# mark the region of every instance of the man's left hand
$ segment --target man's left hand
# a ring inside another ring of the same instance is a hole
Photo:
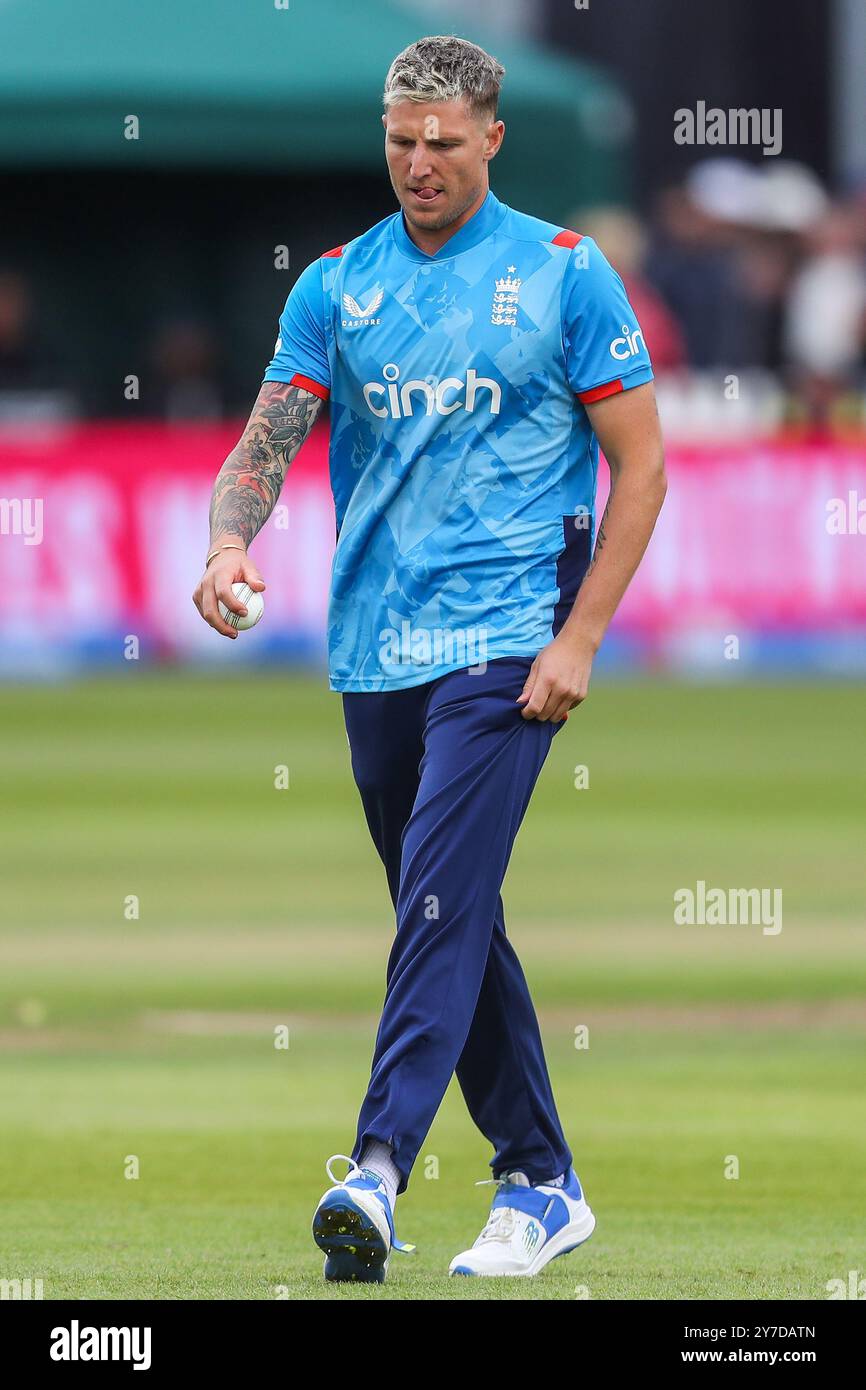
[[[567,719],[569,712],[587,697],[594,653],[591,644],[567,637],[562,632],[538,654],[532,665],[522,692],[516,703],[524,706],[521,712],[524,718],[558,723]]]

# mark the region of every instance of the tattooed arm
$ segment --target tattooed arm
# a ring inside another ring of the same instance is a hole
[[[222,620],[217,606],[220,600],[231,610],[245,615],[246,609],[232,594],[232,584],[240,579],[259,592],[266,586],[245,550],[271,514],[280,494],[288,468],[309,433],[323,406],[323,400],[298,386],[277,382],[264,383],[241,438],[224,463],[215,481],[210,508],[210,552],[225,544],[236,548],[221,550],[206,569],[192,598],[204,619],[220,633],[235,638],[236,630]]]
[[[570,613],[556,638],[537,656],[519,700],[524,717],[559,722],[587,695],[593,658],[647,547],[666,492],[662,440],[652,384],[648,383],[586,406],[591,424],[610,467],[611,490],[597,536],[593,557]]]

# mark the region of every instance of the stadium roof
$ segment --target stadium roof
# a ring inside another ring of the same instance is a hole
[[[394,54],[425,31],[423,18],[386,0],[288,0],[288,8],[277,8],[278,0],[42,0],[0,0],[0,166],[230,167],[234,169],[382,169],[382,134],[378,119],[384,74]],[[622,197],[631,109],[618,87],[594,68],[553,55],[528,43],[501,43],[472,25],[456,23],[453,31],[490,47],[507,68],[500,113],[508,124],[507,138],[496,163],[496,190],[505,200],[541,215],[560,218],[581,202]],[[139,139],[124,138],[124,117],[139,117]]]

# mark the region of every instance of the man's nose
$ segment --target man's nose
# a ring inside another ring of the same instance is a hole
[[[414,179],[421,179],[429,175],[432,170],[432,163],[427,148],[422,142],[418,142],[414,148],[410,165],[410,176]]]

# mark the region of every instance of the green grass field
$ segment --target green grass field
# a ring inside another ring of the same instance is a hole
[[[448,1260],[477,1235],[489,1204],[487,1149],[452,1086],[397,1213],[399,1234],[419,1245],[415,1257],[394,1256],[385,1288],[326,1287],[308,1227],[330,1153],[349,1149],[369,1063],[391,929],[390,904],[352,783],[339,701],[319,679],[257,674],[197,676],[127,670],[123,679],[0,691],[4,813],[0,979],[0,1278],[42,1278],[45,1298],[763,1298],[826,1299],[826,1281],[866,1270],[866,964],[864,910],[862,687],[806,685],[709,687],[596,681],[591,698],[557,737],[515,852],[505,888],[507,920],[536,996],[561,1112],[598,1225],[591,1242],[532,1281],[447,1280]],[[702,880],[721,887],[781,887],[784,929],[674,925],[673,892]],[[574,789],[576,765],[589,767],[589,789]],[[289,790],[274,789],[276,766],[289,767]],[[574,1047],[579,1026],[589,1026],[589,1049]],[[289,1049],[273,1045],[279,1026],[289,1027]],[[130,894],[139,898],[138,919],[124,914]],[[739,1178],[725,1178],[729,1155],[739,1160]],[[131,1155],[140,1164],[137,1180],[124,1176]]]

